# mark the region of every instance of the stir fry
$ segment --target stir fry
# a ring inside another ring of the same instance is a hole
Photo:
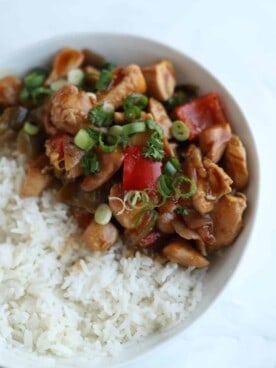
[[[183,266],[206,267],[213,252],[232,244],[243,227],[243,214],[246,208],[246,195],[240,192],[248,185],[248,174],[245,148],[239,137],[233,133],[220,99],[216,92],[199,96],[197,87],[187,84],[178,85],[173,64],[168,60],[157,61],[152,65],[144,67],[135,64],[116,66],[91,51],[66,48],[56,54],[51,69],[37,68],[30,71],[21,79],[10,75],[0,81],[0,141],[28,156],[28,169],[21,191],[21,197],[38,196],[46,189],[54,188],[57,200],[67,204],[72,215],[83,230],[82,239],[92,251],[107,251],[121,237],[125,246],[134,252],[138,250],[161,260],[175,262]]]

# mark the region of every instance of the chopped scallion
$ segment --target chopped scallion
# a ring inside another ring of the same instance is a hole
[[[107,204],[103,203],[104,204],[100,204],[97,208],[94,215],[94,220],[97,224],[104,225],[108,224],[110,221],[112,217],[112,212],[110,208]]]
[[[181,142],[186,140],[188,139],[190,134],[190,129],[183,121],[177,120],[173,122],[171,129],[172,134],[175,139]]]
[[[90,122],[95,125],[101,127],[107,127],[111,125],[113,121],[114,109],[111,109],[111,105],[104,104],[100,104],[92,108],[89,113],[88,117]]]
[[[37,135],[39,131],[39,127],[30,123],[31,122],[26,121],[24,124],[23,129],[23,131],[27,134],[31,136]]]
[[[100,170],[100,166],[96,153],[92,152],[88,152],[82,157],[81,161],[81,165],[84,170],[84,171],[85,176],[89,176],[87,175],[98,173]]]
[[[172,187],[177,195],[181,198],[186,199],[192,197],[197,191],[197,187],[195,181],[191,179],[184,175],[180,175],[176,177],[175,177],[173,181],[172,182]],[[183,192],[181,188],[180,189],[181,183],[188,183],[190,186],[190,190],[187,192]]]
[[[122,127],[122,134],[126,136],[133,135],[131,134],[141,133],[146,131],[146,124],[143,122],[135,122],[127,124]]]
[[[34,69],[25,76],[23,80],[26,87],[31,89],[36,88],[42,86],[46,78],[46,74],[47,74],[45,70],[40,68],[35,68],[37,69]]]
[[[90,136],[89,132],[85,129],[80,129],[74,138],[74,143],[80,148],[86,151],[90,150],[97,142]]]

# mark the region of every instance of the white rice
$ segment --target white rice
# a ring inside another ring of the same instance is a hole
[[[149,258],[138,253],[132,258],[123,257],[123,245],[119,243],[106,253],[90,252],[78,240],[78,230],[73,219],[69,217],[65,205],[55,203],[53,195],[50,191],[44,193],[41,198],[32,198],[22,199],[18,196],[25,171],[24,159],[20,157],[11,158],[1,157],[0,164],[0,343],[36,352],[41,355],[50,354],[62,357],[67,357],[90,352],[93,356],[107,354],[116,354],[123,344],[139,340],[157,330],[167,328],[186,318],[201,299],[202,278],[205,272],[199,271],[187,270],[170,263],[164,266]]]

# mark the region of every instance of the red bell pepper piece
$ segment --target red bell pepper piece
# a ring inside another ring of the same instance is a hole
[[[157,181],[161,173],[162,161],[154,161],[150,159],[146,158],[142,155],[142,145],[138,145],[136,146],[131,146],[126,149],[125,152],[123,171],[123,188],[125,191],[130,190],[142,190],[148,188],[156,188]]]
[[[213,124],[220,124],[227,123],[227,121],[223,108],[219,99],[218,95],[214,93],[210,93],[195,99],[190,102],[175,108],[174,113],[177,119],[182,121],[186,123],[190,130],[189,140],[194,140],[198,139],[199,135],[203,130],[207,128]]]

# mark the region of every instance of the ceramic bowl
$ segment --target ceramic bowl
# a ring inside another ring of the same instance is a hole
[[[233,130],[241,137],[247,149],[250,178],[250,182],[246,193],[249,203],[244,219],[245,227],[233,245],[224,251],[222,257],[217,257],[211,266],[204,281],[203,299],[196,309],[185,322],[168,331],[151,335],[142,342],[133,346],[126,347],[118,357],[97,362],[96,367],[110,367],[125,366],[131,360],[135,359],[172,338],[192,325],[198,317],[206,311],[222,291],[233,275],[246,249],[249,245],[249,239],[253,227],[257,204],[259,180],[258,158],[255,143],[248,123],[237,102],[220,82],[207,70],[182,52],[160,43],[147,39],[128,35],[91,33],[59,36],[36,43],[11,55],[2,55],[0,63],[1,76],[11,72],[22,74],[32,67],[42,65],[50,61],[57,51],[65,46],[71,46],[77,48],[89,48],[105,56],[105,58],[118,64],[137,63],[141,65],[148,65],[159,59],[166,58],[172,61],[176,70],[178,83],[184,82],[199,85],[201,94],[213,91],[220,95]],[[33,368],[54,367],[59,368],[77,367],[88,368],[96,365],[86,361],[82,361],[82,357],[71,359],[38,358],[34,355],[8,349],[2,346],[0,350],[0,366],[7,368]]]

